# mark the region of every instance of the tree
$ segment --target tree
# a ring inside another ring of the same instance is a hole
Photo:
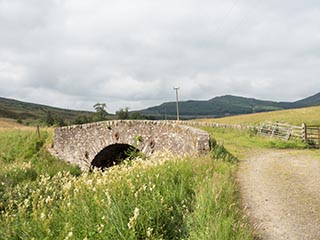
[[[66,126],[66,123],[65,123],[63,118],[61,116],[57,115],[55,115],[54,118],[54,124],[60,127],[65,126]]]
[[[134,112],[130,115],[130,119],[145,119],[144,115],[143,117],[139,112]]]
[[[97,103],[92,107],[94,108],[96,112],[95,116],[95,120],[99,121],[106,120],[106,118],[108,114],[106,110],[106,104],[104,103]]]
[[[85,115],[81,115],[77,116],[73,122],[75,124],[83,124],[87,123],[92,122],[92,119],[89,117]]]
[[[51,126],[53,125],[55,121],[54,122],[54,118],[51,112],[49,111],[47,111],[46,114],[45,119],[45,123],[47,126]]]
[[[121,108],[120,110],[116,111],[117,120],[118,119],[129,119],[129,116],[128,107],[124,107],[126,108]]]

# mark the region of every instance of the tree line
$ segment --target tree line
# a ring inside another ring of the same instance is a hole
[[[66,123],[62,117],[49,111],[47,111],[45,116],[43,120],[44,124],[48,126],[60,126],[58,127],[69,125],[77,124],[81,124],[110,120],[119,119],[123,120],[130,119],[150,119],[146,116],[144,116],[137,112],[130,113],[128,107],[122,108],[119,109],[114,115],[107,112],[107,105],[104,103],[97,103],[93,105],[93,107],[95,111],[92,115],[78,115],[75,119],[68,123]]]

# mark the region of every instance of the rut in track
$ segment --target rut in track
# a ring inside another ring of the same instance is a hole
[[[238,178],[243,202],[252,223],[256,226],[261,238],[266,240],[273,239],[277,240],[284,239],[297,240],[308,239],[306,240],[320,239],[320,159],[314,155],[311,151],[285,150],[260,150],[262,151],[251,152],[241,164],[238,173]]]

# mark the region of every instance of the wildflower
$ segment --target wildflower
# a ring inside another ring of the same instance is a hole
[[[26,207],[30,206],[29,205],[29,199],[26,198],[24,201],[25,208]]]
[[[154,189],[155,187],[155,184],[153,184],[149,189],[151,193]]]
[[[108,205],[111,205],[111,197],[108,191],[104,191],[105,196],[106,195],[108,203]]]
[[[139,215],[139,208],[135,208],[134,211],[133,217],[130,218],[128,224],[127,223],[129,230],[130,230],[135,228],[137,221],[137,219]]]
[[[93,184],[93,180],[89,179],[88,181],[87,179],[87,185],[91,186]]]
[[[66,191],[69,190],[71,187],[71,182],[70,181],[68,182],[65,184],[64,184],[62,188],[64,188],[62,189]]]
[[[151,237],[152,236],[153,228],[149,227],[148,226],[147,231],[146,233],[147,237]]]
[[[43,220],[44,220],[45,216],[46,215],[42,212],[40,215],[40,219]]]
[[[98,232],[101,233],[102,233],[102,232],[104,228],[104,224],[99,224],[97,228]]]
[[[65,239],[69,239],[73,236],[73,232],[71,230],[67,235]]]
[[[45,201],[47,204],[51,201],[52,201],[52,200],[50,196],[48,196]]]
[[[145,184],[142,186],[143,191],[146,191],[147,187]]]

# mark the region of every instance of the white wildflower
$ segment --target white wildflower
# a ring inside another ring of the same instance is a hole
[[[102,233],[102,232],[104,228],[104,224],[99,224],[97,228],[98,232],[101,233]]]
[[[71,230],[67,235],[65,239],[69,239],[73,236],[73,232]]]
[[[68,182],[62,186],[63,190],[67,191],[68,190],[72,187],[70,186],[72,186],[70,181]]]
[[[108,191],[105,191],[105,195],[106,195],[108,201],[108,205],[111,205],[111,197]]]
[[[29,199],[25,199],[24,202],[25,207],[27,208],[29,205]]]
[[[45,214],[42,212],[40,215],[40,219],[43,220],[45,219]]]
[[[146,234],[148,238],[152,236],[153,228],[149,227],[148,226]]]
[[[47,204],[51,201],[52,201],[52,200],[50,196],[48,196],[45,201]]]
[[[128,224],[127,223],[129,230],[130,228],[130,230],[135,228],[139,214],[139,208],[135,208],[134,211],[133,217],[130,218]]]

